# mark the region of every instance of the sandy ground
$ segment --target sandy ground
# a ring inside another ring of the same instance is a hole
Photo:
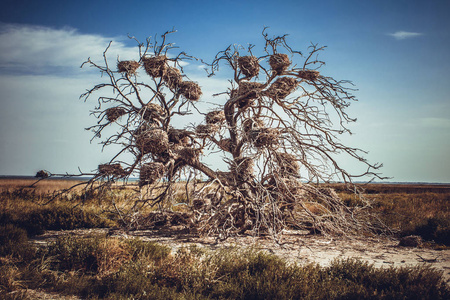
[[[63,233],[77,235],[83,235],[97,233],[107,233],[111,235],[124,238],[137,237],[167,245],[175,252],[179,247],[195,245],[213,250],[224,247],[251,247],[272,253],[285,259],[290,262],[294,262],[299,264],[316,263],[326,266],[335,259],[357,258],[370,263],[377,267],[386,267],[413,266],[425,264],[443,272],[444,277],[450,284],[450,250],[435,250],[418,247],[404,247],[398,246],[398,240],[385,238],[333,238],[315,235],[309,235],[303,232],[293,231],[286,232],[276,241],[270,237],[255,237],[247,236],[230,238],[224,241],[218,241],[212,237],[201,237],[172,230],[142,230],[126,232],[122,231],[109,231],[105,229],[93,229],[91,230],[77,230],[61,232],[49,231],[33,241],[39,244],[44,244]]]

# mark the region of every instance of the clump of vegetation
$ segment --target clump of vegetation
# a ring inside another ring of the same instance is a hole
[[[433,247],[450,246],[450,208],[448,204],[450,200],[450,191],[447,186],[440,186],[426,185],[422,186],[416,185],[368,185],[366,197],[373,201],[372,212],[378,216],[380,220],[389,226],[398,237],[413,235],[419,236],[424,240],[425,244]],[[340,194],[343,199],[349,203],[353,202],[356,206],[357,201],[351,196],[342,192]]]
[[[450,287],[442,280],[442,274],[433,269],[424,266],[409,268],[378,268],[358,260],[337,260],[327,267],[310,264],[302,266],[291,264],[273,255],[251,249],[236,249],[232,248],[213,251],[208,251],[196,246],[181,248],[176,253],[171,253],[169,248],[155,243],[134,239],[124,240],[102,236],[78,237],[63,236],[44,249],[38,250],[35,258],[28,258],[16,264],[2,263],[0,269],[1,296],[5,296],[14,291],[26,294],[25,289],[40,288],[66,295],[77,295],[85,299],[122,299],[126,298],[145,299],[258,299],[262,298],[295,299],[328,299],[359,298],[396,299],[400,298],[443,299],[450,297]]]

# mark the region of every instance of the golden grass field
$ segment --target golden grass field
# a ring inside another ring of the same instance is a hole
[[[0,299],[263,299],[364,299],[368,298],[405,299],[449,299],[450,259],[450,185],[436,185],[372,184],[365,186],[365,196],[372,201],[372,212],[378,214],[381,220],[394,229],[396,237],[413,234],[421,235],[426,242],[419,248],[398,247],[398,241],[386,237],[342,239],[288,232],[277,242],[266,237],[239,236],[220,243],[212,237],[201,237],[180,232],[159,229],[128,231],[120,230],[121,219],[111,207],[112,203],[108,195],[98,198],[96,193],[86,196],[81,186],[55,199],[51,196],[82,181],[52,179],[38,182],[32,179],[13,179],[1,178],[0,183]],[[119,182],[112,191],[115,205],[127,208],[137,185],[125,188]],[[355,205],[359,198],[345,189],[343,185],[331,185],[347,205]],[[180,183],[179,198],[182,202],[185,183]],[[422,263],[426,260],[432,263],[431,267]]]

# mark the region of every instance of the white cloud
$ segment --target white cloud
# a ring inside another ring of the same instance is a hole
[[[388,35],[393,37],[398,40],[402,40],[416,37],[424,35],[422,34],[424,33],[410,32],[402,31],[398,31],[394,33],[389,33]]]
[[[137,47],[127,47],[124,43],[122,38],[106,37],[90,34],[82,34],[71,28],[54,29],[49,27],[22,25],[15,25],[7,24],[0,26],[0,66],[3,73],[51,73],[56,71],[70,71],[70,69],[79,68],[81,64],[89,57],[100,64],[103,60],[102,55],[109,42],[113,41],[112,45],[108,52],[108,58],[114,62],[119,54],[122,59],[136,59],[138,55]]]

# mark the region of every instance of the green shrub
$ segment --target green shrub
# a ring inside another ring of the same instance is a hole
[[[435,217],[427,219],[425,224],[420,225],[415,228],[412,234],[419,235],[425,240],[430,241],[434,241],[439,244],[443,244],[449,246],[450,246],[450,220],[446,218]]]
[[[56,257],[53,263],[54,268],[60,271],[76,271],[80,270],[84,272],[88,272],[95,273],[98,268],[98,262],[95,254],[99,244],[100,244],[102,237],[96,237],[76,238],[69,236],[64,236],[59,238],[48,246],[48,255]]]
[[[0,256],[7,256],[11,255],[13,257],[22,259],[27,261],[33,258],[35,252],[33,247],[28,243],[28,239],[26,231],[11,224],[7,224],[5,225],[0,225]]]
[[[110,227],[113,223],[110,221],[105,219],[90,211],[83,210],[78,208],[74,208],[66,206],[50,206],[37,210],[36,210],[30,214],[23,217],[22,221],[20,221],[20,226],[26,229],[29,235],[36,235],[41,234],[46,230],[70,230],[80,228],[95,228]]]
[[[144,257],[153,260],[161,260],[167,258],[171,251],[170,247],[166,246],[153,242],[144,241],[136,238],[132,239],[128,239],[124,242],[128,244],[132,252],[133,258],[134,260],[140,257]]]

